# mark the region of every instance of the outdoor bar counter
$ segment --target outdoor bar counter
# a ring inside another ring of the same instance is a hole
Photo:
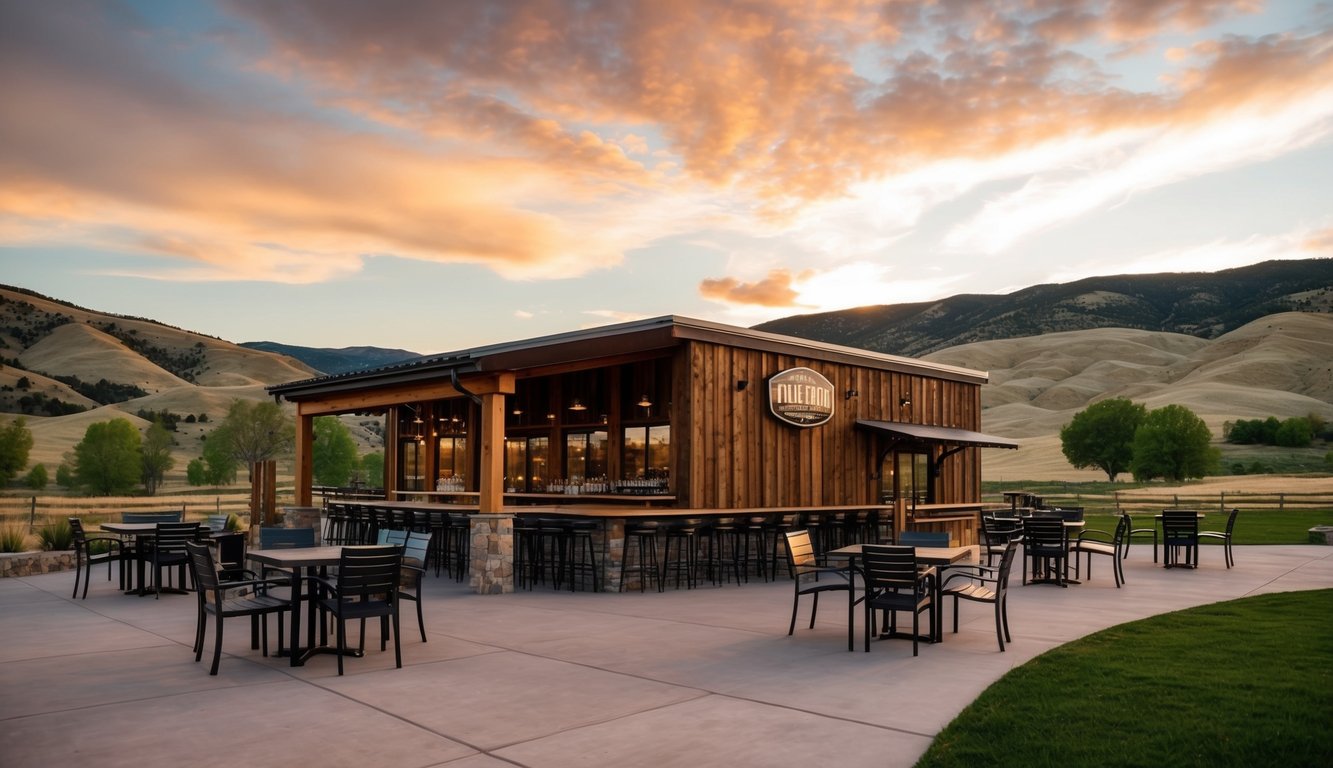
[[[780,516],[799,515],[802,522],[813,516],[821,519],[844,513],[876,512],[895,540],[902,530],[941,531],[949,533],[952,546],[970,546],[978,543],[979,516],[984,504],[943,504],[908,506],[900,504],[723,508],[695,508],[657,507],[620,503],[606,503],[605,498],[545,494],[556,503],[507,505],[500,514],[481,515],[477,504],[418,501],[361,501],[347,504],[369,508],[402,510],[417,513],[465,513],[486,521],[501,517],[592,519],[602,523],[594,538],[601,583],[613,591],[618,590],[627,522],[641,520],[715,519],[726,518],[749,519],[762,517],[771,520]],[[524,494],[529,500],[542,494]]]

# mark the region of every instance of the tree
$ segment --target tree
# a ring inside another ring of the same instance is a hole
[[[175,465],[170,451],[175,442],[161,419],[154,419],[145,436],[142,447],[142,476],[146,492],[150,496],[154,495],[164,479],[165,473]]]
[[[26,467],[33,442],[32,433],[27,429],[25,419],[20,417],[15,419],[5,426],[0,428],[0,484],[6,484]]]
[[[209,437],[208,443],[220,444],[234,459],[248,466],[289,454],[294,444],[295,426],[276,403],[250,401],[237,399],[233,401],[226,416]]]
[[[1201,477],[1216,472],[1220,462],[1220,451],[1211,445],[1211,433],[1205,422],[1186,407],[1173,404],[1149,412],[1134,435],[1132,471],[1136,480],[1149,480],[1160,477],[1174,482]]]
[[[125,417],[89,425],[81,442],[75,446],[73,471],[75,483],[98,495],[126,494],[137,485],[142,475],[141,438],[137,430]]]
[[[1106,473],[1109,481],[1114,483],[1117,475],[1131,469],[1133,454],[1132,446],[1135,432],[1146,416],[1146,407],[1125,398],[1111,398],[1094,403],[1073,417],[1072,421],[1061,429],[1060,436],[1063,453],[1072,466],[1079,468],[1095,467]]]
[[[203,460],[195,458],[191,460],[187,465],[186,473],[187,479],[187,483],[192,486],[202,486],[208,484],[207,475],[207,469]]]
[[[235,481],[238,468],[238,461],[231,452],[231,448],[225,437],[217,438],[216,435],[205,441],[202,452],[202,461],[207,469],[204,478],[206,484],[215,486],[228,485]]]
[[[350,432],[342,422],[333,416],[314,418],[313,423],[314,444],[312,450],[312,464],[314,480],[318,485],[337,486],[347,485],[353,471],[359,463],[356,447]]]
[[[363,456],[361,460],[361,467],[367,484],[371,487],[384,487],[384,469],[385,465],[383,452],[372,452]]]
[[[42,490],[48,485],[49,479],[48,473],[44,465],[39,463],[32,468],[24,478],[24,484],[29,488],[36,491]]]
[[[73,472],[68,463],[61,462],[56,471],[56,483],[61,486],[67,488],[73,487],[75,483]]]
[[[1309,420],[1304,417],[1295,417],[1284,420],[1275,433],[1274,441],[1277,446],[1288,447],[1308,447],[1314,439],[1314,430]]]

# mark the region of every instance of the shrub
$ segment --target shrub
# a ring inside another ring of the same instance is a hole
[[[46,522],[38,531],[38,536],[43,550],[56,551],[65,551],[73,548],[73,533],[68,521],[65,518]]]
[[[37,464],[28,473],[24,479],[24,483],[29,489],[41,491],[48,485],[49,479],[48,472],[43,464]]]
[[[242,530],[239,518],[236,514],[233,513],[228,515],[226,522],[223,529],[228,532],[239,532]]]
[[[26,533],[21,525],[8,524],[0,528],[0,552],[11,553],[25,551],[26,537]]]

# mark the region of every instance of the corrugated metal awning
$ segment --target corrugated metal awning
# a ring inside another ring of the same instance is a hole
[[[954,428],[885,421],[859,420],[855,424],[860,428],[899,438],[904,438],[918,442],[967,447],[999,448],[1016,449],[1020,446],[1018,441],[968,430]]]

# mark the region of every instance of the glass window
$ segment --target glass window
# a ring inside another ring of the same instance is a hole
[[[622,480],[640,480],[647,477],[647,428],[641,427],[628,427],[623,430]]]
[[[467,439],[463,437],[441,437],[439,441],[439,469],[437,481],[437,486],[446,483],[452,487],[446,489],[437,487],[437,490],[466,490],[469,461],[467,449]]]
[[[890,503],[900,498],[905,500],[910,505],[926,503],[928,488],[927,455],[923,453],[893,452],[887,457],[881,473],[881,490],[884,503]]]
[[[408,491],[424,491],[425,478],[423,474],[424,443],[414,439],[401,441],[399,445],[400,489]]]
[[[634,492],[649,491],[666,493],[670,470],[670,425],[665,425],[626,427],[623,431],[622,464],[622,487],[630,489]]]
[[[606,477],[608,469],[608,450],[607,433],[604,429],[584,432],[571,432],[566,434],[565,475],[570,481],[578,485],[589,479]]]
[[[505,439],[505,492],[545,492],[548,483],[549,439],[545,437],[519,437]]]

